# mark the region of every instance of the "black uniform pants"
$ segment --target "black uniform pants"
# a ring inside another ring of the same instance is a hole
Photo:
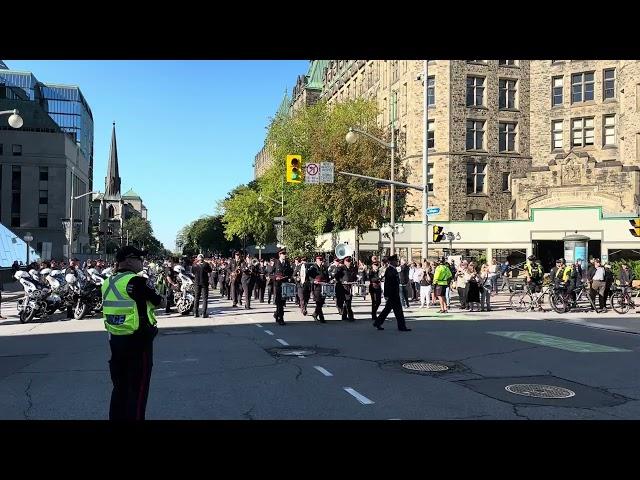
[[[250,281],[244,281],[246,282],[242,282],[242,286],[244,299],[245,303],[245,308],[250,308],[251,297],[252,289],[252,285]]]
[[[261,302],[259,303],[264,303],[264,299],[266,284],[266,279],[262,277],[258,279],[257,284],[257,293],[256,298]]]
[[[203,301],[203,315],[207,316],[209,289],[208,284],[195,284],[195,294],[194,313],[195,317],[199,315],[200,298],[202,297]]]
[[[143,340],[118,338],[115,342],[111,339],[110,344],[112,354],[109,363],[111,378],[113,385],[109,414],[109,420],[144,420],[153,363],[153,338]]]
[[[284,320],[284,308],[286,300],[282,295],[281,286],[281,282],[274,282],[273,288],[274,290],[274,302],[276,306],[276,319]]]
[[[342,283],[338,282],[336,285],[336,293],[337,305],[340,312],[343,320],[354,320],[354,314],[351,306],[352,298],[351,287],[349,286],[345,287]]]
[[[165,313],[170,313],[170,309],[174,304],[174,291],[172,285],[167,285],[166,289],[167,293],[166,300]]]
[[[377,311],[381,303],[382,292],[382,288],[376,288],[370,287],[369,292],[371,297],[372,305],[371,309],[372,315],[372,320],[376,321],[377,315]]]
[[[238,304],[239,300],[241,304],[241,285],[240,281],[236,281],[238,282],[231,282],[230,285],[230,289],[231,299],[233,303],[234,306]]]
[[[402,307],[401,302],[399,297],[389,297],[386,302],[385,306],[380,314],[374,324],[377,326],[381,326],[384,322],[389,313],[393,310],[395,316],[397,321],[398,329],[402,330],[406,328],[406,325]]]
[[[315,307],[314,314],[324,321],[324,316],[322,308],[325,300],[321,293],[321,287],[319,284],[318,286],[314,286],[313,290],[313,294],[315,303]]]
[[[297,285],[297,291],[298,303],[301,309],[306,310],[310,297],[310,289],[309,285],[305,283],[306,284],[301,284]]]
[[[274,281],[272,280],[268,283],[267,287],[268,293],[268,303],[271,303],[272,296],[274,296]]]

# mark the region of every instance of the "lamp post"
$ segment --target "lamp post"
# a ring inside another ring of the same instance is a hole
[[[27,232],[23,238],[23,239],[26,243],[27,247],[26,254],[26,264],[28,268],[30,257],[29,258],[30,253],[30,242],[32,242],[34,238],[30,232]]]
[[[462,238],[461,237],[459,233],[453,234],[453,232],[448,232],[447,231],[446,236],[449,242],[450,247],[449,250],[449,254],[451,257],[452,253],[452,243],[454,239],[458,241]]]
[[[9,125],[14,129],[18,129],[22,127],[24,122],[17,109],[10,110],[0,111],[0,114],[10,114],[8,121]]]
[[[94,191],[88,192],[78,196],[74,196],[74,175],[75,169],[72,169],[71,190],[70,215],[69,227],[70,229],[68,253],[70,259],[72,254],[73,237],[74,215],[74,201],[88,195],[94,194],[98,194],[101,192]]]
[[[396,147],[394,126],[392,123],[391,136],[391,142],[387,143],[365,131],[352,127],[350,127],[345,139],[348,144],[354,144],[357,140],[357,135],[362,135],[378,143],[391,151],[391,164],[390,181],[395,182],[395,155]],[[395,227],[395,184],[390,182],[390,225]],[[391,255],[395,254],[395,229],[390,230],[390,245]]]

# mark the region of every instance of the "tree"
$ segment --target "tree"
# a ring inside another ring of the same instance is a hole
[[[214,253],[226,254],[232,249],[239,247],[238,241],[229,241],[225,236],[225,231],[221,214],[214,216],[205,216],[195,220],[181,229],[176,238],[176,247],[182,250],[183,254],[190,255],[202,252],[213,254]]]
[[[258,182],[254,182],[249,186],[241,186],[234,190],[231,195],[221,202],[220,209],[223,213],[222,221],[225,229],[225,237],[229,240],[237,238],[246,240],[250,238],[254,243],[263,244],[273,237],[273,210],[270,205],[270,200],[260,197]]]
[[[153,255],[159,255],[164,252],[164,247],[160,241],[155,238],[151,224],[148,220],[138,216],[134,216],[125,220],[123,226],[123,230],[124,240],[130,244],[138,248],[143,248]]]

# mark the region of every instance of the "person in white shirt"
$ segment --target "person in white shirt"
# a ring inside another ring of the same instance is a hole
[[[431,297],[432,285],[433,274],[431,270],[429,262],[425,261],[422,266],[416,270],[416,280],[420,287],[420,307],[424,308],[426,302],[426,307],[430,308],[431,301]]]
[[[488,277],[490,284],[493,295],[498,293],[498,287],[497,285],[499,269],[497,262],[495,258],[493,258],[491,263],[488,267]]]

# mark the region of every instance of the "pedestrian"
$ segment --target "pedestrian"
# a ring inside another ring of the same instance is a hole
[[[498,280],[498,271],[499,267],[495,258],[492,258],[491,264],[488,267],[488,276],[491,288],[492,294],[498,294],[498,288],[497,284]]]
[[[377,311],[381,303],[382,291],[381,276],[379,264],[377,257],[372,257],[372,265],[368,272],[369,287],[369,291],[371,298],[372,305],[371,306],[371,316],[373,321],[375,322],[377,318]]]
[[[146,279],[136,274],[142,270],[142,257],[146,254],[132,246],[126,246],[118,250],[116,255],[117,265],[117,274],[106,279],[102,286],[104,324],[109,336],[111,355],[109,366],[113,385],[109,413],[109,420],[144,420],[153,363],[153,341],[157,333],[155,307],[161,304],[162,298],[146,284]]]
[[[388,260],[391,267],[385,269],[384,294],[386,303],[384,308],[372,325],[379,330],[384,330],[382,325],[389,313],[393,310],[397,323],[399,331],[412,331],[406,325],[401,303],[400,294],[400,281],[397,269],[398,258],[397,255],[391,255]]]
[[[502,285],[499,291],[504,291],[505,285],[510,293],[512,290],[509,280],[509,278],[511,271],[510,265],[508,260],[504,260],[506,261],[501,265],[500,269],[500,273],[502,280]]]
[[[608,301],[611,295],[611,288],[614,282],[614,275],[610,265],[608,262],[604,264],[605,272],[605,308]]]
[[[7,317],[2,316],[1,311],[2,300],[3,284],[1,280],[0,281],[0,319],[4,320]]]
[[[470,277],[468,270],[468,264],[466,260],[462,260],[460,263],[460,267],[457,271],[455,280],[460,304],[460,309],[464,310],[468,309],[467,296],[468,298],[468,281]]]
[[[432,281],[432,275],[430,269],[430,263],[425,260],[423,263],[422,268],[418,269],[419,274],[415,277],[420,279],[418,281],[420,288],[420,307],[423,308],[426,306],[426,308],[430,308],[431,301]]]
[[[606,289],[605,274],[605,269],[602,265],[599,259],[594,259],[593,267],[588,270],[588,279],[590,283],[590,296],[592,301],[595,305],[595,297],[598,296],[600,309],[605,311],[606,301],[605,293]],[[596,312],[597,311],[597,304],[596,307]]]
[[[444,313],[448,312],[448,307],[445,300],[446,295],[446,291],[452,277],[450,267],[444,262],[437,265],[433,275],[432,284],[435,285],[435,294],[439,301],[440,305],[439,313]]]
[[[491,311],[490,304],[490,300],[493,289],[492,279],[491,274],[491,266],[487,264],[484,264],[481,269],[479,278],[480,298],[481,302],[480,309],[482,311]]]
[[[418,292],[415,285],[415,273],[417,269],[415,262],[411,262],[409,269],[409,288],[408,288],[412,301],[417,301],[418,296]]]
[[[396,268],[399,274],[400,288],[400,296],[402,303],[405,308],[410,308],[409,297],[409,293],[408,288],[410,288],[411,281],[410,276],[410,268],[407,264],[405,258],[402,258],[400,262],[400,266]]]
[[[192,268],[192,273],[194,277],[195,291],[194,313],[194,317],[199,317],[199,309],[201,296],[203,301],[203,305],[202,318],[208,318],[209,276],[211,272],[211,266],[206,262],[204,262],[204,256],[201,254],[197,254],[196,261]]]
[[[467,289],[467,304],[471,311],[480,311],[480,295],[479,276],[477,271],[475,262],[471,261],[468,266]]]
[[[633,271],[629,269],[628,264],[622,262],[621,267],[619,274],[619,283],[621,287],[625,293],[632,287],[632,283],[635,278]]]
[[[315,257],[315,263],[310,265],[306,275],[313,281],[312,286],[315,305],[315,309],[312,315],[315,322],[326,323],[322,309],[324,302],[324,298],[322,295],[322,284],[328,282],[328,273],[327,268],[324,264],[324,255],[318,253]]]
[[[278,259],[274,261],[273,277],[275,298],[273,299],[276,306],[276,312],[273,314],[277,324],[281,325],[285,325],[284,318],[284,307],[286,300],[282,295],[282,283],[285,282],[291,281],[293,273],[293,269],[286,257],[286,250],[283,248],[278,251]]]

